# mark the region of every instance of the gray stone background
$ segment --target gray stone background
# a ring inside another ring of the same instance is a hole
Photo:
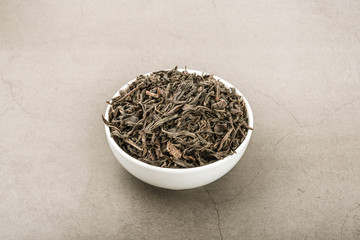
[[[19,1],[1,0],[0,8],[0,239],[356,239],[360,239],[360,120],[360,1],[218,1]],[[145,184],[127,173],[114,158],[107,144],[101,118],[106,106],[105,102],[124,84],[139,74],[172,67],[176,65],[214,73],[232,83],[245,94],[254,111],[255,129],[251,142],[244,156],[234,169],[221,179],[205,187],[187,191],[168,191]]]

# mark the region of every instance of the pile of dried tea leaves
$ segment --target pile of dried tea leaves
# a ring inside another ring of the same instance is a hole
[[[154,72],[149,76],[138,76],[135,81],[131,83],[126,91],[120,91],[120,95],[110,100],[109,122],[103,117],[104,123],[110,127],[111,136],[124,151],[135,158],[146,163],[160,167],[175,168],[187,168],[205,165],[216,161],[234,153],[245,138],[249,128],[244,99],[236,93],[235,89],[227,89],[224,84],[214,79],[212,75],[201,75],[191,74],[186,71],[182,72],[178,71],[177,67],[171,70]]]

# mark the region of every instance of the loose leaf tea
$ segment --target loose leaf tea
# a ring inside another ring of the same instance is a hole
[[[179,72],[176,66],[173,70],[153,72],[148,76],[140,75],[129,85],[127,90],[119,92],[119,96],[110,100],[109,122],[103,117],[104,123],[110,128],[111,136],[124,151],[135,158],[146,163],[160,167],[175,168],[185,168],[202,166],[216,161],[234,153],[245,138],[249,129],[245,103],[242,97],[237,94],[234,88],[229,89],[211,75],[207,74],[199,75],[185,71]]]

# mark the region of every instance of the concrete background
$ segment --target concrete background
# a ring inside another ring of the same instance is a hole
[[[356,239],[360,239],[360,70],[360,1],[102,1],[19,1],[1,0],[0,6],[0,239]],[[232,83],[245,94],[254,111],[255,131],[248,149],[240,163],[223,178],[205,187],[187,191],[170,191],[156,188],[143,183],[126,172],[114,158],[107,144],[101,118],[106,106],[105,102],[124,84],[139,74],[171,67],[176,65],[214,73]]]

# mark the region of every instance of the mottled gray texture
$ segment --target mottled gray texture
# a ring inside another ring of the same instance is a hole
[[[131,1],[18,1],[2,0],[0,7],[0,239],[308,239],[360,239],[360,234],[360,31],[360,1],[354,1]],[[242,160],[231,172],[221,179],[205,187],[188,191],[167,191],[144,184],[127,173],[114,158],[106,142],[101,116],[105,110],[106,102],[120,87],[138,74],[171,67],[176,65],[214,73],[232,83],[245,94],[253,109],[255,121],[255,129],[252,140]]]

